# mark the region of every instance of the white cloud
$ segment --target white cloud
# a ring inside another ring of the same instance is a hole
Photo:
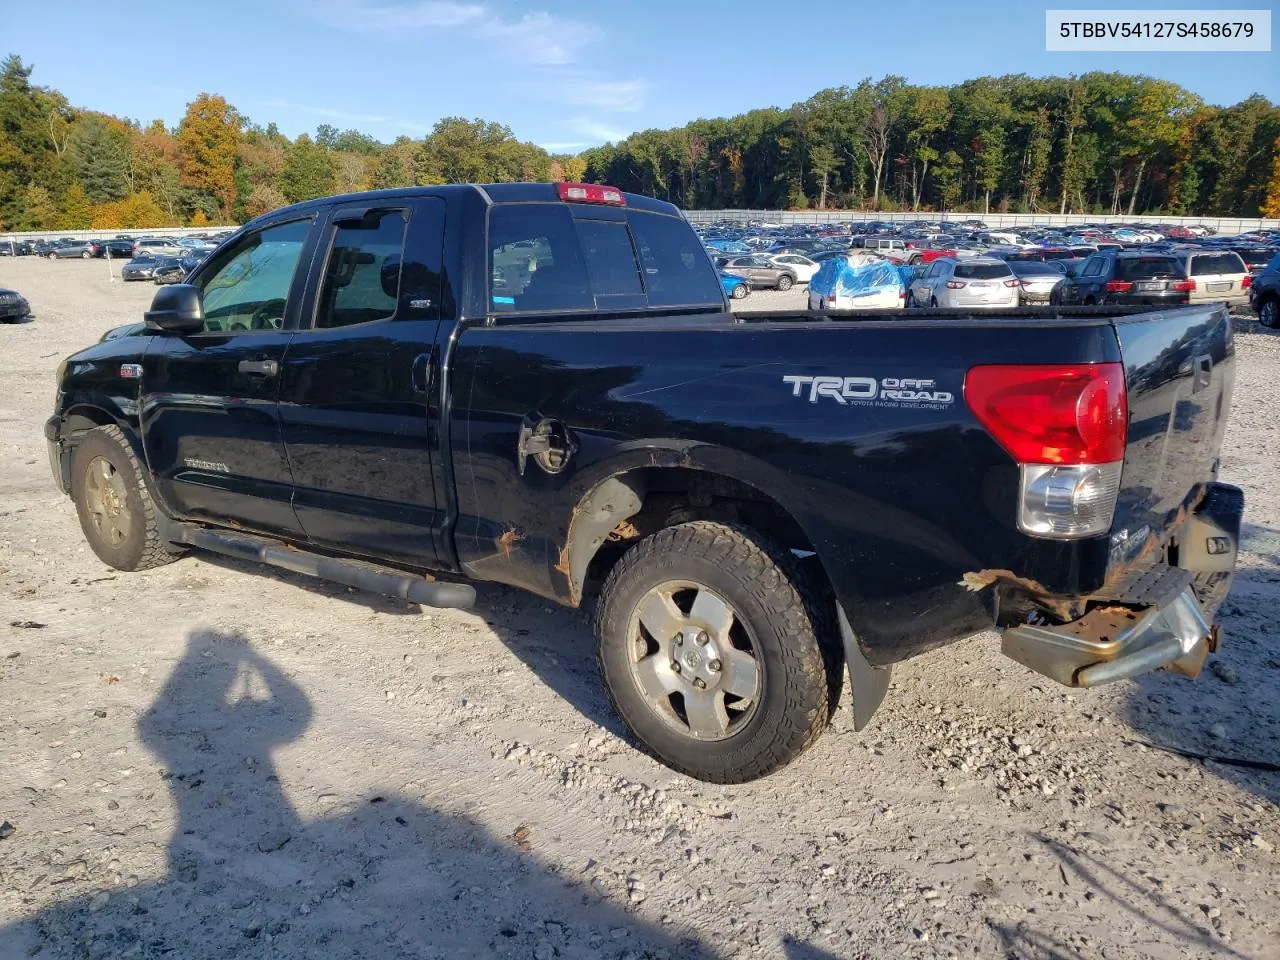
[[[296,104],[279,98],[261,102],[262,107],[289,109],[308,114],[323,117],[354,123],[373,123],[380,124],[389,122],[389,118],[379,115],[355,113],[320,107]]]
[[[555,71],[547,80],[528,83],[507,83],[505,88],[513,93],[532,97],[544,102],[591,108],[610,113],[632,113],[642,111],[650,82],[638,79],[619,81],[592,79],[575,72]]]
[[[570,142],[538,142],[538,146],[540,146],[549,153],[576,153],[588,147],[597,145],[587,141],[572,141]]]
[[[427,29],[464,29],[476,38],[501,47],[520,61],[542,65],[561,65],[575,62],[581,49],[603,36],[599,28],[584,21],[556,17],[546,12],[527,13],[518,19],[508,19],[487,5],[452,2],[448,0],[414,0],[410,2],[388,3],[377,0],[318,0],[300,8],[320,22],[347,31],[395,36]]]
[[[594,144],[601,144],[607,142],[617,143],[630,135],[631,131],[610,126],[585,117],[573,117],[566,125],[574,132],[588,139]]]

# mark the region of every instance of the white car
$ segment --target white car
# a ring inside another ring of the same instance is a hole
[[[913,280],[907,292],[906,305],[923,307],[992,308],[1015,307],[1019,305],[1021,284],[1007,262],[998,259],[978,257],[960,261],[948,258],[940,259],[931,264],[922,276]]]
[[[770,258],[774,263],[791,270],[796,276],[796,282],[802,284],[808,283],[819,268],[820,264],[804,256],[797,254],[783,254]]]

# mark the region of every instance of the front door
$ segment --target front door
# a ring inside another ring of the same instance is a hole
[[[432,474],[432,451],[436,438],[429,392],[434,381],[436,332],[448,294],[442,267],[445,200],[438,198],[420,198],[335,209],[323,231],[319,257],[323,261],[314,290],[309,293],[299,331],[284,354],[280,418],[295,485],[294,508],[308,539],[325,547],[426,567],[438,566],[437,540],[445,522],[444,498],[437,495]]]
[[[141,391],[141,416],[146,456],[164,497],[183,517],[225,523],[274,534],[300,534],[291,504],[292,481],[280,432],[277,400],[280,367],[293,330],[306,272],[298,268],[305,260],[314,220],[308,218],[275,224],[250,233],[205,265],[191,281],[204,292],[205,326],[198,334],[166,336],[144,358]]]

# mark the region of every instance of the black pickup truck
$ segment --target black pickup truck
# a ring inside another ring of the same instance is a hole
[[[1235,369],[1231,325],[1221,304],[1151,312],[1122,308],[730,314],[715,271],[692,229],[671,205],[593,184],[505,184],[426,187],[329,198],[277,210],[243,227],[180,284],[160,289],[144,321],[66,359],[59,372],[55,413],[45,426],[55,480],[74,500],[87,541],[106,564],[128,571],[157,566],[189,550],[219,551],[439,607],[473,604],[475,581],[507,583],[573,607],[593,599],[598,662],[615,707],[638,739],[670,767],[710,781],[740,782],[777,770],[811,744],[827,724],[848,666],[855,726],[862,729],[882,700],[893,663],[994,626],[1005,654],[1069,686],[1093,686],[1166,666],[1194,677],[1220,639],[1212,620],[1234,571],[1243,495],[1215,480]]]

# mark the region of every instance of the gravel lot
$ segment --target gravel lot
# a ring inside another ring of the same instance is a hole
[[[35,319],[0,329],[5,371],[0,399],[0,445],[5,463],[0,539],[0,957],[354,958],[927,957],[1108,958],[1277,957],[1280,925],[1280,773],[1179,756],[1178,751],[1280,763],[1280,522],[1279,337],[1241,319],[1236,397],[1223,472],[1250,497],[1241,570],[1223,613],[1227,645],[1197,682],[1163,674],[1094,691],[1066,691],[1001,657],[989,633],[902,665],[874,725],[855,735],[846,704],[816,748],[779,775],[745,787],[712,787],[670,773],[627,743],[597,681],[588,629],[580,615],[501,587],[483,587],[475,611],[430,611],[227,560],[190,558],[144,575],[107,570],[84,545],[72,505],[52,487],[42,433],[59,360],[112,325],[137,319],[156,288],[109,282],[104,262],[48,262],[0,259],[0,281],[30,298]],[[804,292],[753,294],[742,309],[803,306]]]

